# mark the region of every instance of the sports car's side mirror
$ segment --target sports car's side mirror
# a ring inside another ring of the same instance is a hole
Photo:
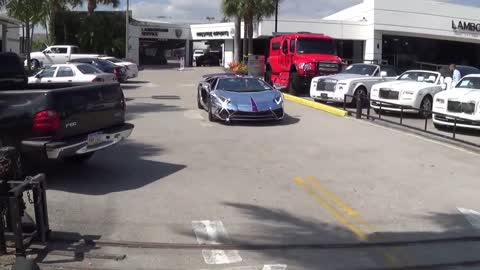
[[[381,70],[380,75],[382,78],[387,77],[387,72],[386,71],[382,71]]]
[[[441,84],[441,88],[442,90],[446,90],[447,88],[447,82],[446,84],[445,82]]]

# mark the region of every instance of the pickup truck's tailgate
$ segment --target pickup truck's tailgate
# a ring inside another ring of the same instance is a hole
[[[122,90],[119,83],[103,84],[75,87],[53,91],[49,93],[53,108],[60,114],[60,126],[54,136],[56,138],[62,138],[95,132],[99,130],[118,125],[123,124],[125,120],[124,98]]]

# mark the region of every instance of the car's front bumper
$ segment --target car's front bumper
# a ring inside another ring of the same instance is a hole
[[[416,101],[414,100],[400,100],[390,99],[372,98],[375,100],[370,102],[371,107],[374,109],[379,109],[387,111],[401,112],[403,106],[403,112],[412,113],[418,113],[419,111],[420,110],[414,108],[416,108]]]
[[[98,140],[93,144],[89,143],[89,136],[88,134],[65,139],[61,140],[43,139],[42,138],[30,140],[24,140],[21,142],[23,151],[30,152],[45,152],[47,159],[60,159],[68,157],[97,151],[114,145],[130,136],[135,126],[126,122],[124,125],[101,130],[96,132]]]
[[[284,108],[278,108],[276,109],[271,109],[263,111],[254,112],[248,111],[233,110],[221,109],[217,109],[214,113],[215,117],[222,121],[230,122],[231,121],[267,121],[282,120],[284,117]]]
[[[467,119],[463,117],[459,116],[455,116],[457,117],[461,117],[461,119],[457,118],[456,121],[454,117],[450,117],[446,115],[433,113],[433,122],[438,125],[454,127],[454,126],[462,128],[467,128],[480,130],[480,119]]]
[[[329,91],[312,89],[310,91],[310,97],[314,99],[314,100],[328,102],[339,103],[343,103],[345,98],[345,94],[335,91]]]

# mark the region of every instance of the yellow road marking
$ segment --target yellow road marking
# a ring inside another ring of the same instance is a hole
[[[337,220],[345,226],[361,240],[367,242],[369,234],[374,232],[373,227],[366,222],[355,210],[338,197],[324,187],[316,180],[312,177],[307,178],[308,182],[297,176],[294,180],[296,184],[306,190],[308,194],[315,198],[315,200]],[[390,265],[395,266],[400,265],[397,257],[383,249],[374,249],[381,254]],[[356,226],[355,222],[350,221],[348,217],[354,218],[359,223],[369,229],[371,232],[366,232]],[[333,206],[318,193],[318,191],[335,203]],[[340,208],[340,212],[335,206],[335,205]],[[346,216],[343,215],[341,211],[342,209]]]
[[[286,100],[288,100],[302,105],[320,110],[330,113],[337,116],[343,117],[347,116],[348,112],[342,109],[341,109],[331,106],[313,101],[302,98],[287,94],[284,94],[285,101]]]
[[[366,241],[367,237],[365,233],[354,225],[338,211],[335,207],[331,205],[317,194],[304,180],[297,176],[294,180],[297,184],[308,192],[311,196],[315,198],[318,203],[322,206],[334,217],[344,225],[360,239]]]

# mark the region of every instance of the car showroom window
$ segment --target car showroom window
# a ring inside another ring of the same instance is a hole
[[[393,77],[398,76],[398,74],[396,70],[393,67],[385,66],[383,68],[382,66],[382,71],[385,71],[387,73],[387,77]]]
[[[56,77],[73,77],[74,75],[74,74],[73,70],[69,67],[60,67],[57,73]]]
[[[283,42],[282,51],[285,55],[286,54],[288,53],[288,41],[286,40]]]
[[[94,67],[90,65],[78,65],[77,68],[82,74],[95,74],[102,73],[101,71]]]

